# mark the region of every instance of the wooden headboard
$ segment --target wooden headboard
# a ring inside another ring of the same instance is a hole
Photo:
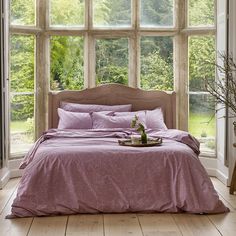
[[[65,101],[84,104],[116,105],[132,104],[132,111],[141,110],[149,110],[154,109],[158,107],[162,108],[164,114],[165,122],[168,128],[176,128],[176,96],[175,92],[154,91],[146,91],[118,84],[106,84],[108,85],[103,85],[93,88],[80,91],[71,91],[49,92],[49,100],[48,123],[48,128],[56,128],[58,124],[57,108],[60,107],[60,102]]]

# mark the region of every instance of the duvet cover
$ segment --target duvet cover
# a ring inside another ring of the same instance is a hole
[[[24,172],[19,185],[17,195],[12,205],[12,213],[6,218],[19,217],[59,215],[85,213],[112,213],[135,212],[178,212],[201,213],[221,213],[229,211],[220,200],[204,168],[198,159],[199,149],[199,142],[187,132],[176,130],[159,131],[151,130],[147,131],[149,138],[162,137],[163,141],[162,145],[150,147],[127,147],[118,145],[118,139],[128,138],[136,132],[131,129],[75,130],[62,130],[54,129],[46,132],[40,138],[26,156],[20,167]]]

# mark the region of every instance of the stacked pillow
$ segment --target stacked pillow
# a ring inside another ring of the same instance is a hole
[[[58,108],[58,112],[59,120],[58,129],[94,129],[117,128],[131,128],[131,123],[135,115],[139,116],[138,117],[138,122],[142,123],[145,127],[145,128],[159,130],[168,130],[164,122],[163,114],[161,108],[157,108],[153,110],[137,111],[131,112],[132,104],[122,105],[117,105],[111,106],[105,105],[85,104],[81,104],[62,102],[61,104],[61,108]]]
[[[92,129],[93,127],[92,125],[93,123],[91,114],[96,113],[107,115],[111,115],[115,112],[130,112],[131,110],[132,105],[131,104],[123,105],[117,105],[111,106],[107,105],[85,104],[70,103],[66,102],[62,102],[60,108],[58,108],[58,112],[59,120],[58,129]]]

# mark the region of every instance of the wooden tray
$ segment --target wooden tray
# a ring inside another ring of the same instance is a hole
[[[145,144],[140,143],[138,144],[132,144],[131,139],[128,139],[118,140],[119,145],[124,146],[139,147],[145,147],[160,146],[162,143],[162,138],[158,138],[158,139],[147,140],[149,141]]]

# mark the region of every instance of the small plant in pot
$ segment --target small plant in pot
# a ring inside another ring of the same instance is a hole
[[[142,123],[138,122],[138,117],[136,114],[133,120],[132,119],[131,126],[132,128],[136,128],[136,130],[140,133],[141,137],[141,143],[143,144],[147,144],[148,139],[147,138],[147,134],[146,134],[144,125]]]

